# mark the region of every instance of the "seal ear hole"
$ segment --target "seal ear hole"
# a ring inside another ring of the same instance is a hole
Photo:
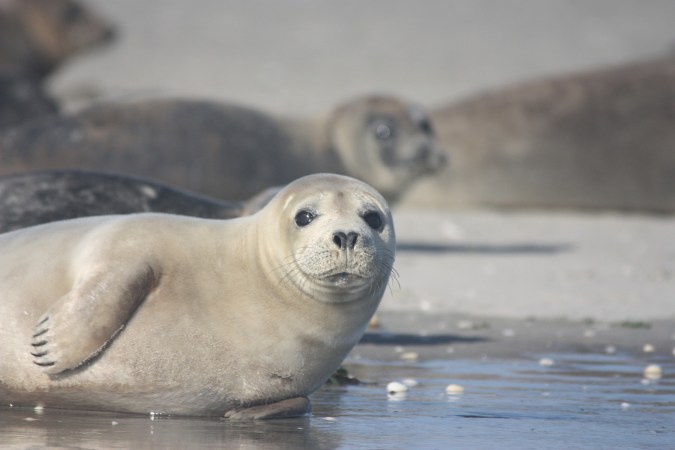
[[[381,230],[383,226],[383,221],[382,217],[379,212],[375,211],[369,211],[362,215],[365,222],[373,229],[377,230]]]
[[[295,223],[300,227],[306,226],[313,221],[316,216],[314,212],[307,210],[300,210],[295,216]]]

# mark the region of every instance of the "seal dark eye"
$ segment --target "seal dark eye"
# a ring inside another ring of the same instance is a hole
[[[422,131],[428,134],[433,135],[434,133],[433,128],[430,121],[427,118],[423,119],[419,122],[419,126]]]
[[[432,136],[434,133],[433,127],[427,114],[424,108],[417,106],[413,106],[410,110],[410,115],[413,121],[419,128],[423,132]]]
[[[379,213],[374,211],[370,211],[363,215],[364,220],[372,229],[379,230],[382,226],[382,222],[383,224],[382,218]]]
[[[307,225],[313,221],[315,217],[315,215],[312,211],[302,210],[296,214],[295,218],[295,222],[298,226],[303,227]]]

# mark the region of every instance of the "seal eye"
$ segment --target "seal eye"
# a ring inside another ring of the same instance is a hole
[[[373,229],[378,230],[382,227],[382,219],[379,213],[378,213],[374,211],[371,211],[366,213],[363,217],[364,221]]]
[[[420,129],[425,133],[432,135],[434,134],[433,128],[430,121],[429,120],[425,118],[420,121],[418,125],[419,125]]]
[[[387,120],[379,119],[372,122],[371,128],[373,133],[378,141],[383,142],[388,142],[394,138],[394,125]]]
[[[432,136],[434,133],[433,127],[429,118],[424,108],[417,106],[413,106],[410,110],[410,115],[413,121],[418,127],[421,131]]]
[[[295,218],[295,222],[298,226],[303,227],[307,225],[312,222],[315,217],[315,214],[309,211],[305,210],[302,210],[296,214]]]
[[[389,139],[391,135],[391,131],[389,127],[384,124],[380,124],[376,126],[375,131],[376,135],[378,139],[383,140]]]

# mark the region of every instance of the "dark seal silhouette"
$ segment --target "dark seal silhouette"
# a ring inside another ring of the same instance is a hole
[[[247,201],[225,201],[192,193],[149,180],[117,174],[77,171],[54,171],[20,174],[0,177],[0,233],[44,223],[81,217],[148,212],[158,212],[217,219],[226,219],[250,214],[264,206],[277,190],[272,188]]]

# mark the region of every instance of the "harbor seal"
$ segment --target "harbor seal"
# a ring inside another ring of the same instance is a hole
[[[561,208],[637,211],[656,213],[675,213],[675,65],[675,58],[664,58],[537,80],[476,95],[463,101],[433,108],[431,113],[441,144],[448,146],[453,156],[453,164],[442,175],[419,186],[408,198],[413,204],[440,207]]]
[[[205,218],[224,219],[238,217],[255,212],[264,206],[280,188],[270,188],[246,201],[225,201],[178,189],[150,180],[118,174],[70,170],[66,171],[53,171],[0,176],[0,233],[54,221],[90,216],[147,212],[159,212]]]
[[[298,177],[312,173],[331,172],[352,176],[370,184],[391,202],[397,200],[413,182],[440,169],[445,163],[445,154],[437,145],[431,124],[423,108],[390,96],[366,96],[341,104],[329,114],[309,119],[293,119],[273,116],[248,108],[228,104],[182,100],[150,100],[127,103],[101,104],[75,115],[49,118],[14,128],[0,137],[0,174],[40,170],[69,169],[104,170],[146,177],[196,192],[228,200],[245,199],[270,186],[283,185]]]
[[[386,288],[394,260],[395,234],[391,213],[383,196],[363,182],[339,175],[321,174],[306,176],[284,187],[261,211],[249,216],[225,221],[153,213],[73,219],[0,234],[0,318],[0,401],[6,404],[92,410],[195,415],[224,415],[230,418],[267,418],[305,414],[309,409],[308,395],[321,386],[361,337]]]
[[[0,0],[0,129],[12,127],[23,122],[58,113],[59,108],[56,101],[51,98],[44,84],[45,78],[51,74],[69,58],[89,48],[109,41],[113,34],[112,28],[83,5],[73,0]]]
[[[78,1],[72,0],[0,0],[0,72],[19,74],[42,79],[52,73],[68,59],[75,55],[93,47],[109,42],[114,35],[114,28]]]

